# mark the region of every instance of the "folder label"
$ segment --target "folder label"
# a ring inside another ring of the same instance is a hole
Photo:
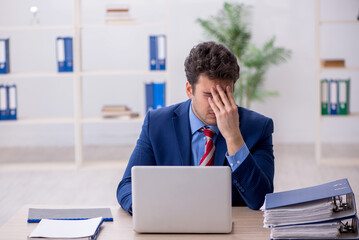
[[[339,97],[338,95],[339,100],[338,101],[338,114],[343,115],[347,115],[349,112],[349,83],[350,79],[341,79],[339,80],[338,81],[338,88]]]
[[[321,79],[321,109],[322,115],[328,115],[328,81],[327,79],[323,79],[322,81]]]
[[[330,113],[331,115],[335,115],[338,114],[338,81],[336,80],[330,80],[330,99]]]
[[[12,120],[16,120],[17,118],[17,94],[16,85],[13,85],[8,87],[9,100],[9,104],[8,119]]]
[[[1,67],[2,69],[5,64],[5,59],[6,61],[5,55],[6,53],[5,46],[6,48],[5,41],[0,41],[0,69]]]
[[[57,46],[58,62],[63,64],[65,60],[65,50],[64,39],[58,39],[57,42]]]
[[[5,74],[10,72],[9,55],[9,39],[0,39],[0,72],[1,74]]]
[[[6,87],[2,85],[0,85],[0,120],[7,120],[8,118],[8,99],[7,94]]]

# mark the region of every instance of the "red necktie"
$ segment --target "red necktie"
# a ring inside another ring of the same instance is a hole
[[[215,133],[212,129],[204,127],[205,128],[201,128],[201,131],[205,134],[207,141],[206,139],[205,148],[205,152],[199,164],[199,166],[212,166],[214,162],[214,157],[215,147],[213,141],[213,137]]]

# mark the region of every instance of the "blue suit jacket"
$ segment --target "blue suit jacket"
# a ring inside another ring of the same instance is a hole
[[[190,100],[178,104],[148,112],[146,116],[143,124],[141,133],[130,159],[122,180],[119,184],[117,191],[117,198],[120,205],[131,214],[132,209],[131,176],[131,167],[137,165],[172,165],[183,166],[194,165],[191,161],[191,133],[189,119],[189,109],[191,101]],[[238,107],[241,133],[250,153],[244,161],[232,174],[232,206],[241,206],[246,205],[252,209],[258,209],[262,206],[266,194],[273,192],[274,164],[273,147],[272,143],[273,123],[271,119],[257,113],[244,108]],[[219,133],[216,143],[214,165],[219,166],[228,165],[225,155],[227,151],[225,139]]]

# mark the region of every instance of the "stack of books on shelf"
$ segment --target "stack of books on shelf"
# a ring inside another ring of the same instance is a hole
[[[4,85],[0,84],[0,120],[16,120],[17,118],[17,88],[15,84],[11,85]]]
[[[116,24],[131,21],[135,21],[131,18],[130,13],[130,9],[128,5],[120,4],[108,4],[106,8],[106,23],[109,24]]]
[[[271,228],[271,239],[359,239],[358,226],[358,221],[356,213],[356,207],[354,195],[347,179],[339,180],[311,187],[282,192],[274,193],[266,195],[265,202],[261,210],[264,211],[264,227]]]
[[[345,66],[345,59],[322,59],[321,62],[321,66],[324,68],[344,68]]]
[[[350,102],[350,79],[321,79],[321,115],[347,115],[351,112],[349,110]]]
[[[102,108],[102,117],[105,118],[135,118],[139,116],[139,114],[137,113],[132,112],[131,109],[126,106],[122,105],[107,105]]]

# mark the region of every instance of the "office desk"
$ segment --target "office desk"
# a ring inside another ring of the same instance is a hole
[[[252,239],[257,240],[265,240],[269,239],[270,231],[262,227],[263,223],[262,211],[253,211],[246,207],[233,207],[232,217],[234,223],[232,233],[228,234],[139,234],[133,231],[132,226],[132,217],[119,207],[111,207],[114,220],[113,222],[104,222],[101,230],[98,236],[98,240],[130,240],[134,239],[144,240],[149,239],[154,240],[158,239],[163,240],[167,239],[171,240],[184,239],[188,240],[205,239],[216,239],[224,240],[229,239],[244,240],[248,240]],[[38,206],[25,206],[18,211],[11,219],[0,228],[0,239],[13,240],[24,240],[32,231],[37,225],[36,223],[27,223],[28,211],[29,207],[40,207]],[[41,206],[45,208],[59,208],[52,206]],[[69,209],[73,207],[65,207]]]

